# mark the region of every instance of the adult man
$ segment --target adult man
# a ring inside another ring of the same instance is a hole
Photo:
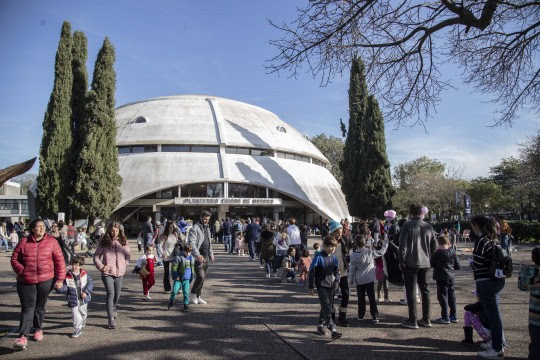
[[[329,235],[329,220],[327,219],[325,219],[321,227],[321,236],[324,241],[325,237]]]
[[[425,327],[431,327],[430,316],[430,296],[428,284],[428,273],[430,266],[430,257],[437,250],[437,245],[435,232],[431,225],[423,221],[421,217],[422,213],[421,206],[412,204],[409,208],[410,220],[404,224],[401,230],[399,240],[399,257],[400,267],[403,272],[407,302],[409,313],[409,318],[400,325],[408,328],[417,329],[419,325]],[[422,318],[417,324],[417,306],[415,296],[415,289],[417,283],[420,290],[422,301]]]
[[[375,243],[377,243],[379,239],[380,235],[380,224],[379,220],[374,213],[371,216],[371,221],[370,230],[371,230],[374,242]]]
[[[233,247],[232,242],[232,227],[233,227],[229,217],[227,217],[221,226],[223,241],[224,247],[226,252],[231,249],[231,252]]]
[[[147,244],[152,243],[154,234],[154,230],[152,222],[152,217],[148,215],[147,220],[147,221],[142,224],[141,232],[144,243],[144,247],[145,249]]]
[[[207,302],[201,298],[202,290],[207,273],[209,260],[213,262],[215,259],[213,254],[210,228],[209,224],[211,213],[206,210],[202,210],[200,217],[200,221],[193,226],[189,231],[188,239],[192,249],[192,254],[195,258],[195,272],[196,278],[191,290],[190,301],[193,304],[207,304]]]
[[[295,257],[296,261],[298,261],[300,257],[301,253],[301,243],[300,232],[299,228],[295,225],[296,221],[295,218],[290,218],[288,222],[290,223],[287,227],[288,242],[290,246],[290,247],[294,247],[296,249],[296,253]]]
[[[261,228],[257,221],[257,219],[255,219],[247,225],[245,233],[246,240],[248,244],[249,255],[250,255],[252,261],[256,260],[255,259],[255,243],[260,241]]]
[[[329,224],[329,234],[338,242],[334,254],[338,261],[338,267],[340,275],[339,286],[341,290],[341,303],[339,309],[339,313],[338,317],[335,321],[338,326],[347,327],[349,326],[346,316],[349,300],[350,293],[348,281],[349,255],[352,248],[352,243],[349,237],[343,236],[343,230],[342,226],[339,222],[332,220]],[[332,317],[335,318],[335,309],[332,309]]]

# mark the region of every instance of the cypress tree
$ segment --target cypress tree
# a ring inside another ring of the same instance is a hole
[[[369,96],[364,71],[364,64],[360,58],[353,58],[351,69],[349,92],[349,125],[344,150],[344,156],[341,165],[343,173],[342,189],[345,195],[351,215],[366,218],[373,213],[381,215],[386,207],[391,205],[391,197],[393,193],[390,175],[390,168],[386,153],[386,149],[383,118],[377,102],[373,96]]]
[[[75,31],[73,37],[72,60],[72,67],[73,79],[71,103],[72,112],[71,125],[71,130],[73,141],[70,162],[70,204],[72,204],[74,199],[74,190],[76,179],[78,172],[76,165],[78,155],[81,151],[81,141],[85,132],[85,111],[86,93],[88,89],[88,79],[86,63],[87,59],[87,39],[83,32]],[[70,206],[70,217],[75,218],[82,216],[82,214],[78,214],[74,212],[73,206]]]
[[[115,89],[116,75],[113,67],[115,59],[114,49],[108,38],[105,38],[103,45],[98,54],[95,64],[92,83],[86,99],[84,135],[81,141],[81,151],[78,155],[76,166],[78,170],[77,178],[75,183],[74,204],[75,211],[89,217],[89,226],[95,218],[107,218],[118,204],[121,198],[121,194],[119,189],[122,180],[118,173],[119,168],[116,144],[116,126],[114,110],[115,102]]]
[[[39,156],[40,166],[37,181],[38,185],[36,204],[38,213],[43,217],[55,218],[59,211],[68,212],[69,170],[69,153],[72,141],[71,130],[71,116],[72,112],[70,104],[73,78],[71,62],[72,56],[72,38],[70,25],[67,21],[62,24],[61,34],[55,61],[55,76],[53,88],[48,104],[43,123],[43,133]]]

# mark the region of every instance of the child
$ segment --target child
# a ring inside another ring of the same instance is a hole
[[[155,283],[154,273],[155,257],[153,253],[154,246],[151,244],[147,244],[145,247],[145,253],[137,260],[136,265],[136,269],[139,268],[139,277],[141,278],[143,287],[143,294],[145,300],[150,300],[151,298],[148,292]]]
[[[455,250],[450,247],[450,241],[447,235],[442,235],[437,238],[439,247],[431,257],[430,261],[431,265],[434,269],[433,274],[433,278],[437,284],[437,297],[441,307],[441,317],[436,319],[435,322],[443,324],[457,323],[456,308],[456,301],[454,287],[454,270],[459,270],[460,267]],[[448,316],[448,307],[450,310],[450,316]]]
[[[245,242],[241,232],[239,232],[236,237],[236,248],[238,252],[238,256],[245,256]]]
[[[83,250],[84,247],[87,247],[87,237],[85,232],[86,228],[84,227],[80,227],[78,233],[77,232],[76,244],[78,244],[81,246],[81,250]]]
[[[321,253],[320,248],[320,244],[317,242],[313,244],[313,247],[315,251],[314,253],[314,257],[318,256]]]
[[[473,337],[473,327],[485,343],[491,340],[491,334],[488,323],[487,318],[483,312],[482,304],[479,301],[473,304],[469,304],[464,307],[465,312],[464,315],[464,328],[465,339],[460,342],[467,344],[474,344]]]
[[[80,336],[83,328],[86,324],[87,312],[87,306],[91,299],[91,293],[93,289],[93,281],[91,275],[86,272],[81,266],[84,265],[84,258],[80,256],[74,256],[71,262],[71,270],[69,270],[64,281],[62,288],[58,289],[57,292],[62,293],[67,293],[68,306],[72,309],[72,316],[74,331],[71,335],[72,338],[76,338]]]
[[[530,292],[529,313],[529,331],[531,342],[529,346],[529,354],[528,359],[540,359],[540,319],[537,314],[540,313],[540,247],[535,247],[532,251],[532,260],[536,266],[521,267],[518,285],[521,290]]]
[[[366,292],[368,297],[370,305],[370,311],[373,323],[379,323],[377,304],[375,300],[375,291],[374,287],[375,273],[374,259],[384,255],[388,246],[388,237],[385,237],[383,244],[379,250],[373,250],[365,244],[371,240],[370,231],[366,224],[360,233],[356,236],[355,241],[356,249],[351,255],[349,270],[349,284],[351,287],[356,284],[358,297],[358,320],[363,320],[366,308],[365,298]]]
[[[287,278],[291,278],[292,281],[296,281],[295,280],[296,275],[294,270],[296,266],[295,260],[296,250],[294,247],[289,247],[288,252],[287,250],[287,255],[283,258],[281,266],[278,271],[277,275],[281,280],[284,284],[287,280]]]
[[[14,228],[9,236],[9,241],[12,249],[14,249],[18,243],[19,241],[19,237],[15,228]]]
[[[310,266],[312,261],[310,256],[309,251],[306,247],[302,251],[302,255],[299,261],[298,267],[300,283],[302,285],[307,285],[308,281],[308,275]]]
[[[173,306],[176,295],[179,291],[182,287],[183,297],[183,305],[184,303],[183,311],[187,313],[189,310],[189,297],[190,283],[192,282],[195,269],[195,261],[191,253],[192,247],[188,244],[183,247],[184,252],[182,252],[172,259],[172,276],[174,281],[173,288],[170,294],[170,298],[168,308],[169,309]]]
[[[333,254],[337,246],[337,241],[331,236],[326,236],[323,242],[323,251],[317,256],[312,261],[309,272],[309,294],[313,295],[314,283],[317,288],[317,291],[321,307],[317,328],[317,332],[321,335],[326,335],[325,326],[331,331],[332,339],[338,339],[343,335],[336,331],[336,326],[331,315],[331,310],[333,306],[334,295],[339,286],[340,275],[338,265],[338,260]]]
[[[381,289],[383,290],[384,296],[384,301],[388,303],[392,301],[389,298],[388,284],[388,280],[386,274],[385,274],[383,257],[379,257],[374,259],[375,263],[375,272],[377,283],[377,301],[380,302],[381,300]],[[375,250],[381,250],[383,243],[380,239],[375,248]],[[390,245],[390,239],[389,242]]]

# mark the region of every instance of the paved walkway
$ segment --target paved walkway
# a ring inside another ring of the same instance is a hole
[[[7,359],[212,359],[397,359],[474,359],[478,346],[465,346],[459,342],[463,337],[462,322],[463,306],[474,300],[470,292],[473,288],[472,273],[465,265],[457,276],[457,295],[460,324],[435,325],[430,329],[408,330],[398,325],[406,317],[407,307],[396,303],[379,305],[381,323],[374,325],[356,320],[356,292],[352,294],[349,315],[350,328],[341,328],[343,338],[333,342],[327,337],[316,336],[315,327],[319,307],[316,296],[309,296],[305,288],[293,283],[281,284],[276,278],[266,279],[258,263],[249,261],[249,257],[227,256],[217,244],[216,261],[211,267],[202,297],[208,301],[208,305],[193,305],[191,313],[183,314],[178,306],[167,312],[168,295],[164,293],[161,280],[162,268],[158,268],[151,301],[142,300],[142,287],[139,279],[130,273],[126,275],[119,310],[118,326],[116,330],[107,329],[103,284],[95,267],[91,264],[84,266],[94,277],[95,287],[87,324],[79,338],[73,339],[68,337],[72,331],[70,315],[64,296],[53,293],[48,302],[43,341],[39,343],[30,340],[27,351],[14,353],[12,349],[20,310],[13,273],[10,268],[8,255],[0,253],[0,337],[0,353]],[[517,275],[509,279],[503,292],[501,305],[509,347],[506,353],[506,359],[526,358],[529,339],[527,330],[528,294],[517,290]],[[521,247],[514,259],[519,262],[530,260],[530,247]],[[438,317],[439,307],[436,298],[436,288],[432,285],[432,318]],[[390,298],[398,300],[402,293],[400,288],[391,285]],[[134,240],[130,240],[134,260],[139,256]],[[467,263],[462,256],[462,264]]]

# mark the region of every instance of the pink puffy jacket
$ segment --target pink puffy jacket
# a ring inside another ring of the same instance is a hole
[[[118,240],[114,240],[110,248],[98,246],[94,254],[94,263],[97,269],[101,271],[105,265],[109,265],[109,271],[106,273],[102,273],[102,276],[108,276],[119,277],[124,276],[128,264],[130,260],[130,249],[128,245],[122,246]]]
[[[37,243],[32,234],[28,238],[23,238],[15,248],[11,257],[11,264],[14,271],[17,275],[17,283],[30,285],[39,283],[55,277],[57,282],[63,282],[66,272],[66,268],[62,251],[56,239],[50,235],[46,234],[42,240]]]

